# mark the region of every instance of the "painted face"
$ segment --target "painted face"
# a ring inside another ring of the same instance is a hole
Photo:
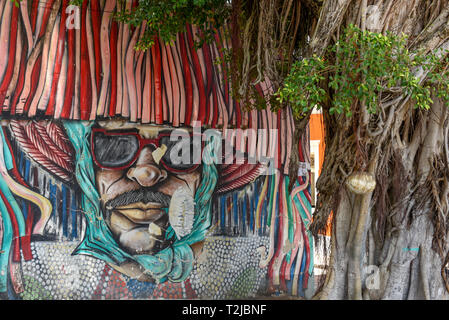
[[[174,129],[170,127],[149,125],[139,125],[123,122],[109,121],[102,123],[92,130],[91,145],[96,177],[97,188],[101,197],[101,203],[105,220],[112,233],[121,247],[130,254],[134,255],[145,254],[154,254],[170,245],[172,240],[166,238],[166,232],[170,222],[178,237],[188,231],[188,226],[182,225],[173,226],[180,218],[193,213],[193,199],[201,179],[200,164],[188,163],[179,163],[171,160],[170,154],[176,142],[170,140],[170,134]]]

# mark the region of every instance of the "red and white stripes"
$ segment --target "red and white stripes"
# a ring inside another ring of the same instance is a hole
[[[19,115],[30,118],[39,117],[85,120],[103,119],[111,117],[125,118],[132,122],[192,126],[196,120],[203,126],[220,129],[232,128],[278,130],[278,135],[275,139],[269,134],[257,135],[256,144],[236,142],[244,151],[267,157],[275,149],[277,169],[283,166],[286,173],[292,139],[292,116],[287,110],[275,114],[269,110],[246,111],[232,95],[228,65],[224,62],[225,52],[232,44],[224,35],[229,33],[226,26],[216,32],[214,43],[204,45],[198,50],[193,43],[199,38],[198,28],[187,26],[186,32],[179,34],[174,44],[164,44],[156,37],[154,46],[145,52],[134,50],[134,46],[143,35],[145,24],[135,27],[114,21],[112,15],[119,4],[128,9],[137,4],[129,0],[120,4],[115,0],[101,1],[97,0],[85,1],[79,10],[80,28],[75,30],[67,21],[73,18],[73,11],[67,10],[70,0],[51,0],[32,2],[31,6],[24,0],[16,7],[8,0],[0,0],[0,42],[0,111],[4,117]],[[268,93],[271,87],[267,80],[256,87],[261,95]]]

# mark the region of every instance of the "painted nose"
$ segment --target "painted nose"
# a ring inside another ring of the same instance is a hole
[[[131,180],[135,181],[144,187],[150,187],[155,185],[160,182],[164,181],[167,177],[167,171],[160,168],[153,158],[151,149],[148,147],[144,147],[141,152],[136,162],[127,172],[127,177]]]

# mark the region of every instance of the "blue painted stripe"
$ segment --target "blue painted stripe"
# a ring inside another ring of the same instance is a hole
[[[71,197],[71,206],[72,224],[72,228],[71,239],[75,239],[78,237],[77,232],[77,215],[76,211],[77,205],[76,193],[74,192],[72,192]]]
[[[18,164],[18,171],[21,176],[24,177],[24,157],[23,152],[19,152],[18,159],[19,159]],[[22,206],[22,211],[24,215],[25,220],[26,220],[28,215],[27,204],[26,200],[21,200]]]
[[[295,255],[295,259],[294,257],[293,262],[289,271],[286,272],[290,272],[290,280],[287,281],[287,288],[289,293],[292,294],[293,281],[294,277],[294,273],[296,266],[297,260]],[[298,255],[298,252],[297,253]]]
[[[27,204],[25,200],[20,200],[21,205],[22,209],[21,211],[22,211],[24,218],[25,222],[28,216]]]
[[[271,214],[275,214],[275,221],[274,225],[271,225],[270,228],[274,228],[274,244],[273,244],[275,252],[277,249],[278,242],[279,226],[279,200],[280,202],[279,195],[279,191],[276,195],[275,193],[275,212]]]
[[[25,168],[24,179],[29,185],[30,177],[30,162],[29,160],[25,158]]]
[[[232,205],[233,209],[234,223],[234,227],[238,226],[238,205],[237,192],[233,192],[233,201]]]
[[[56,189],[55,185],[54,185],[50,182],[49,181],[50,196],[50,200],[52,204],[52,210],[51,217],[56,217],[56,192],[55,188]]]
[[[66,188],[63,184],[62,186],[62,221],[63,233],[64,237],[68,238],[68,225],[67,206],[67,195]]]
[[[231,226],[232,218],[230,214],[230,211],[228,199],[229,199],[230,195],[226,195],[224,198],[224,202],[225,218],[225,230],[229,230],[230,226]]]
[[[312,234],[309,230],[306,231],[309,241],[310,259],[309,268],[308,273],[309,271],[309,275],[311,275],[313,274],[314,266],[314,238]]]
[[[246,199],[246,194],[244,194],[242,200],[243,203],[241,213],[242,211],[242,229],[243,235],[246,235],[246,230],[247,226],[246,223],[247,208]]]
[[[23,152],[19,152],[19,159],[18,170],[19,172],[22,176],[23,178],[24,174],[24,154]]]
[[[18,300],[18,297],[15,292],[13,288],[13,286],[10,278],[8,278],[7,289],[8,300]]]
[[[254,232],[254,203],[255,193],[254,193],[251,195],[253,196],[248,199],[249,201],[250,209],[249,207],[250,213],[250,225],[249,225],[251,233],[252,232]],[[254,186],[256,185],[255,183]]]
[[[256,230],[253,231],[259,235],[261,235],[262,225],[263,209],[263,205],[262,205],[260,214],[259,218],[260,220],[256,222],[256,220],[254,222],[254,230],[258,222],[259,224],[259,228]],[[256,212],[257,211],[257,207],[259,203],[260,195],[258,191],[258,189],[257,188],[253,197],[254,202],[253,206],[253,210]],[[254,215],[254,219],[256,219],[256,215],[255,217]]]
[[[225,230],[225,221],[226,197],[224,196],[223,195],[220,199],[221,219],[220,223],[222,231],[224,232]]]
[[[264,199],[263,200],[262,214],[261,223],[259,231],[259,235],[262,236],[265,234],[265,231],[267,223],[268,207],[268,200],[269,196]],[[269,192],[269,189],[266,191]],[[270,185],[266,186],[269,187],[269,186]],[[269,194],[268,192],[267,194]]]
[[[300,275],[298,281],[298,294],[303,297],[305,296],[305,294],[303,288],[304,271],[306,263],[307,257],[307,253],[305,248],[304,248],[301,262]]]

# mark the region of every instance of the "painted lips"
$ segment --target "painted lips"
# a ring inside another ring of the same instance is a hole
[[[145,204],[141,202],[129,204],[128,205],[115,207],[113,210],[123,215],[130,220],[135,223],[140,224],[149,224],[157,220],[162,217],[165,213],[163,204],[157,203],[149,203]]]

